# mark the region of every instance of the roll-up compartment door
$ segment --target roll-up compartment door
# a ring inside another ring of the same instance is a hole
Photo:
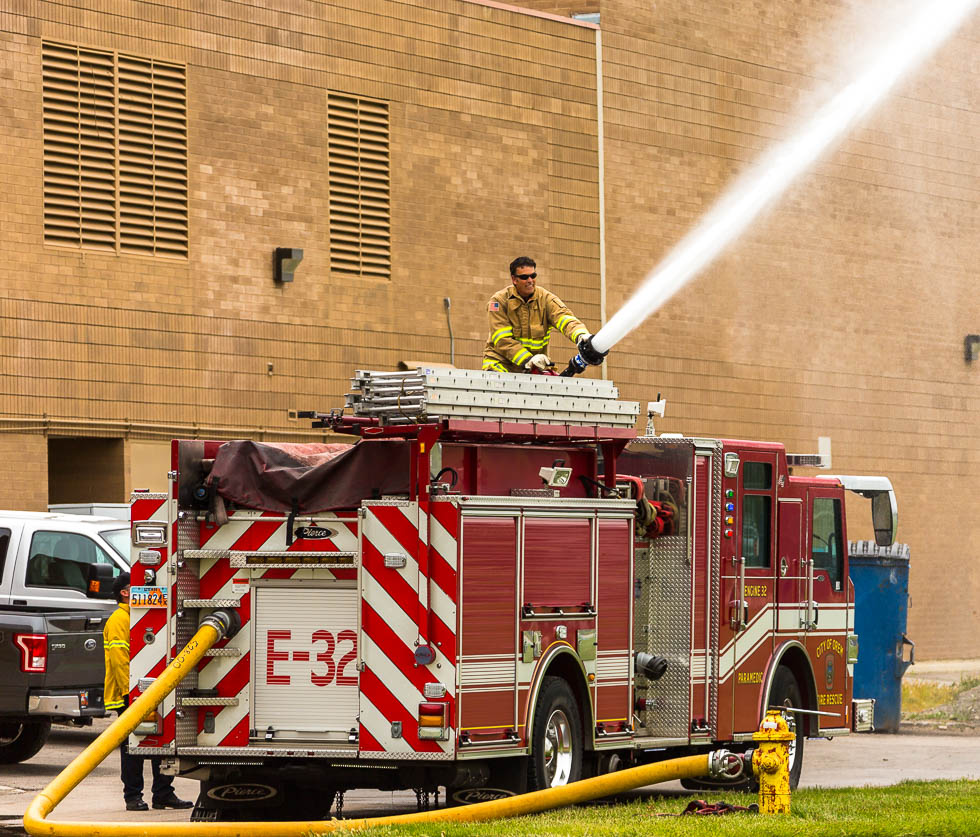
[[[313,740],[347,742],[349,730],[357,727],[358,700],[357,641],[357,591],[353,584],[342,586],[335,584],[328,588],[304,587],[259,587],[254,590],[254,699],[252,705],[252,725],[260,739],[283,740]]]

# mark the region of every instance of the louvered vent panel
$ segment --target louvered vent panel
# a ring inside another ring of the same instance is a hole
[[[184,68],[120,54],[118,66],[119,128],[119,245],[122,252],[186,258],[188,237],[186,93]]]
[[[188,250],[186,84],[184,67],[151,60],[45,42],[42,48],[44,143],[44,231],[46,243],[148,255],[186,258]]]
[[[112,54],[69,46],[45,43],[42,52],[43,102],[43,130],[44,236],[47,243],[110,250],[115,250],[115,144],[114,71]]]
[[[388,278],[391,272],[389,115],[386,103],[332,93],[328,93],[328,170],[331,272]]]

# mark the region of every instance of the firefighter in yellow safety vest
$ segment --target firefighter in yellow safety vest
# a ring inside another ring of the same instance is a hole
[[[536,285],[536,261],[526,256],[515,259],[510,265],[511,285],[494,294],[488,303],[489,336],[484,353],[482,369],[503,372],[522,372],[534,369],[545,371],[553,365],[547,355],[551,333],[558,331],[577,344],[592,337],[586,327],[556,295]]]

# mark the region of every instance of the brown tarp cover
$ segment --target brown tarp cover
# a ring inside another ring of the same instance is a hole
[[[239,506],[273,512],[290,512],[294,509],[303,514],[359,507],[361,501],[389,494],[408,494],[410,444],[403,440],[372,440],[355,444],[324,444],[260,443],[249,441],[233,441],[225,443],[218,449],[208,481],[222,498]]]

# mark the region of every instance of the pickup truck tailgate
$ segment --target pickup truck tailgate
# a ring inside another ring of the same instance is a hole
[[[68,613],[66,614],[47,614],[48,632],[48,662],[46,675],[43,680],[43,688],[50,689],[102,686],[104,681],[103,628],[108,614],[94,613],[90,614]]]

